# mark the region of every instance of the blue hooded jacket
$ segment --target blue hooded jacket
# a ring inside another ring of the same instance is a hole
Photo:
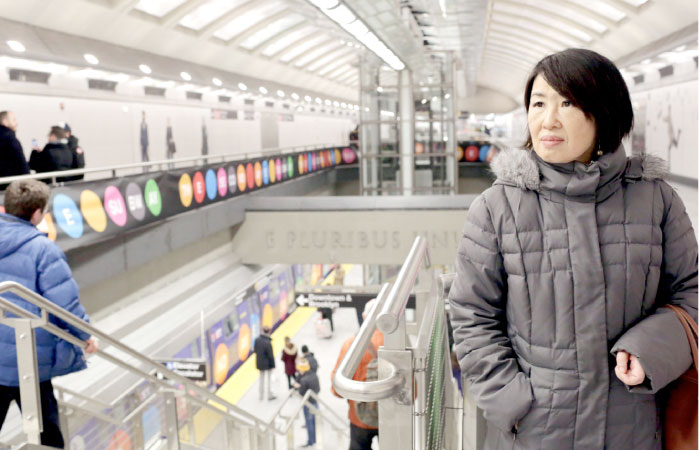
[[[90,320],[78,298],[78,287],[73,278],[64,254],[58,246],[29,222],[15,216],[0,213],[0,281],[14,281],[30,289],[83,320]],[[86,365],[82,349],[59,338],[41,328],[36,328],[37,359],[40,382],[48,381],[53,377],[85,369]],[[0,386],[19,386],[14,329],[0,323]],[[11,293],[4,293],[0,296],[31,312],[36,315],[40,314],[39,308]],[[89,339],[90,335],[74,328],[56,317],[49,315],[50,322],[83,340]]]

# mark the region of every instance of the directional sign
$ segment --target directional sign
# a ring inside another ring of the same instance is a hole
[[[365,292],[335,293],[311,292],[296,291],[296,303],[300,306],[305,306],[323,308],[351,307],[362,311],[366,303],[377,296],[378,293]],[[415,295],[411,294],[408,299],[407,308],[415,308]]]
[[[168,369],[177,374],[192,381],[200,381],[207,382],[207,365],[206,360],[181,358],[182,359],[173,358],[169,359],[155,359],[162,364]]]

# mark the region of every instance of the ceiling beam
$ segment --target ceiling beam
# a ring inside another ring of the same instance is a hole
[[[623,11],[629,16],[635,16],[639,13],[639,8],[629,4],[621,0],[605,0],[605,3],[607,3],[619,10]],[[644,7],[644,5],[641,6]]]
[[[307,35],[290,42],[286,45],[277,50],[276,52],[271,55],[262,55],[262,56],[274,59],[280,57],[290,49],[291,47],[301,45],[304,43],[314,39],[326,33],[326,30],[320,29]],[[263,48],[261,51],[265,49]]]
[[[137,5],[140,0],[112,0],[111,5],[112,9],[121,13],[127,12]]]
[[[553,30],[560,34],[564,34],[577,41],[583,44],[589,44],[595,40],[597,33],[591,33],[590,30],[579,25],[574,25],[573,22],[563,20],[558,17],[555,19],[574,29],[586,34],[591,35],[591,41],[586,41],[572,33],[567,27],[560,28],[539,19],[515,15],[514,14],[500,11],[494,11],[494,20],[498,23],[498,17],[501,16],[507,17],[512,19],[529,21],[534,22],[544,30],[548,31],[544,34],[549,34]],[[507,25],[511,26],[513,25],[509,24]]]
[[[341,65],[341,66],[332,70],[327,76],[327,78],[331,79],[331,80],[340,75],[353,68],[351,65],[347,64],[343,65]]]
[[[254,48],[250,50],[251,54],[257,56],[261,55],[262,51],[269,45],[275,41],[284,37],[290,34],[310,26],[310,22],[305,20],[282,31],[276,34],[262,42]]]
[[[489,51],[484,53],[482,60],[488,57],[503,61],[505,60],[509,61],[509,64],[520,68],[529,72],[533,68],[535,64],[531,64],[524,61],[520,57],[504,54],[501,52]],[[480,67],[480,71],[483,67],[483,63]]]
[[[304,58],[309,54],[314,52],[329,45],[335,38],[327,34],[327,39],[322,40],[317,44],[312,46],[284,63],[295,66],[298,61]]]
[[[200,7],[200,6],[210,0],[188,0],[164,15],[161,19],[160,24],[162,27],[171,28],[178,24],[183,18]]]
[[[487,38],[491,37],[508,41],[514,44],[521,44],[526,43],[533,47],[539,46],[540,48],[545,49],[553,53],[562,49],[563,47],[537,38],[527,37],[513,33],[510,31],[500,30],[498,31],[489,31]]]
[[[339,42],[332,42],[331,40],[330,46],[327,51],[322,52],[299,67],[295,63],[295,67],[303,69],[313,64],[317,61],[322,59],[342,48],[345,47],[344,44],[340,44]],[[298,59],[301,60],[302,58]]]
[[[289,15],[292,11],[286,8],[278,12],[269,16],[258,22],[254,24],[250,27],[230,40],[229,40],[227,44],[232,47],[236,47],[246,39],[256,33],[278,20],[279,20]]]
[[[533,68],[536,64],[542,57],[535,57],[531,55],[526,55],[518,51],[505,48],[494,48],[484,47],[484,54],[486,54],[510,56],[524,65]]]
[[[306,65],[306,70],[313,72],[321,70],[326,66],[333,64],[337,61],[341,61],[351,53],[354,53],[354,49],[345,45],[341,45],[337,48],[328,53],[324,56],[320,57]]]
[[[283,61],[282,58],[295,48],[305,45],[310,42],[315,41],[319,42],[308,49],[306,51],[312,50],[327,43],[330,39],[330,36],[326,33],[320,30],[319,31],[294,42],[289,45],[281,51],[276,55],[272,57],[277,59],[281,62],[285,64],[290,64],[296,59],[304,54],[304,52],[299,53],[293,58],[287,61]],[[318,40],[319,37],[324,37],[327,38],[320,41]]]
[[[606,32],[601,32],[575,21],[563,13],[547,8],[546,3],[526,3],[516,0],[498,0],[499,3],[509,5],[513,7],[524,9],[555,16],[557,20],[563,21],[568,25],[585,32],[589,32],[599,36]],[[616,27],[616,23],[599,15],[594,14],[591,10],[572,4],[568,3],[560,6],[570,9],[592,20],[596,21],[609,28]]]
[[[491,41],[487,41],[484,48],[486,50],[490,49],[499,50],[510,51],[525,56],[530,57],[538,61],[544,57],[550,54],[549,52],[539,52],[523,46],[516,47],[506,44],[500,44],[496,42]]]
[[[249,11],[250,10],[255,8],[262,4],[268,3],[268,0],[249,0],[249,1],[229,11],[202,28],[197,35],[198,39],[206,40],[211,38],[215,32],[222,28],[238,16]]]
[[[551,33],[547,31],[540,31],[536,29],[527,28],[522,25],[509,24],[501,22],[499,22],[497,17],[492,18],[492,22],[506,27],[512,30],[517,30],[532,36],[537,36],[544,40],[553,40],[558,42],[565,48],[581,46],[585,44],[577,38],[569,38],[568,34],[564,37],[574,42],[570,43],[562,40],[563,33]]]
[[[343,58],[339,58],[332,63],[324,67],[319,69],[317,73],[320,76],[325,76],[332,73],[342,66],[349,63],[354,58],[359,58],[359,55],[353,53]]]

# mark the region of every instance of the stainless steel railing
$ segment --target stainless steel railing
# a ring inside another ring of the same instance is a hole
[[[357,401],[378,401],[380,448],[456,450],[460,447],[460,426],[455,417],[461,417],[461,404],[456,384],[452,378],[447,339],[447,320],[445,312],[445,299],[438,287],[438,278],[431,270],[427,241],[422,237],[417,237],[393,285],[384,285],[377,298],[378,303],[364,323],[339,367],[332,384],[342,396]],[[384,333],[384,345],[378,351],[379,381],[357,381],[352,379],[376,329]],[[405,312],[408,299],[412,289],[416,296],[416,323],[407,323]]]
[[[85,343],[68,332],[51,323],[48,318],[50,314],[70,325],[100,339],[101,347],[95,355],[108,361],[137,376],[141,382],[158,388],[124,416],[115,418],[112,413],[125,397],[121,396],[108,404],[63,388],[57,388],[59,404],[65,411],[78,411],[94,420],[99,420],[114,426],[138,429],[144,425],[144,411],[153,406],[162,411],[155,420],[164,422],[163,433],[167,449],[179,449],[182,435],[186,433],[190,447],[195,446],[193,414],[190,407],[195,406],[223,422],[223,436],[216,448],[246,448],[258,450],[275,448],[275,435],[289,435],[292,422],[304,405],[309,406],[322,423],[327,421],[340,437],[347,434],[342,420],[312,392],[304,397],[296,411],[281,428],[275,425],[281,415],[281,406],[270,421],[264,421],[217,396],[207,390],[167,369],[164,365],[159,364],[92,326],[32,291],[14,282],[1,282],[0,294],[11,293],[36,306],[41,311],[38,316],[16,305],[5,298],[0,297],[0,323],[15,329],[23,424],[28,444],[38,445],[42,429],[38,371],[36,359],[35,328],[43,328],[59,338],[84,348]],[[187,409],[188,422],[186,432],[178,424],[178,406],[183,400]],[[247,444],[243,447],[241,436],[233,436],[236,430],[245,431]],[[134,448],[145,448],[144,438],[134,444]],[[83,403],[79,405],[67,401],[68,396]],[[106,351],[110,347],[121,354],[114,355]],[[312,397],[321,408],[317,408],[309,401]],[[100,439],[109,440],[109,436],[99,436]],[[290,399],[289,393],[284,403]]]
[[[139,173],[139,170],[157,168],[161,170],[174,167],[183,168],[191,166],[183,163],[194,163],[201,162],[202,164],[217,163],[250,159],[275,154],[286,154],[301,151],[322,149],[337,146],[333,144],[321,144],[317,145],[286,147],[265,150],[260,152],[232,153],[217,155],[203,155],[192,157],[160,160],[138,163],[133,163],[99,167],[40,173],[7,177],[0,177],[0,184],[9,183],[13,181],[27,179],[50,179],[52,184],[57,185],[56,178],[61,177],[102,173],[108,173],[108,177],[115,178],[118,171],[131,171],[131,174]]]

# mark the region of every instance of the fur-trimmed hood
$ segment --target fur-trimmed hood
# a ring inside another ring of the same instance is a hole
[[[500,152],[493,160],[491,164],[491,170],[496,176],[498,182],[530,190],[539,191],[542,186],[542,165],[564,168],[568,166],[573,168],[581,163],[555,164],[546,163],[538,159],[532,150],[520,148],[510,148]],[[648,181],[666,178],[668,171],[668,166],[665,160],[655,155],[646,154],[639,156],[634,156],[626,159],[626,165],[623,176],[627,179],[643,179]],[[598,163],[603,166],[606,160],[618,159],[625,154],[624,149],[621,145],[615,152],[603,156]]]
[[[285,345],[283,348],[284,353],[288,354],[289,355],[296,355],[297,353],[297,347],[292,342],[292,347],[290,348]]]

